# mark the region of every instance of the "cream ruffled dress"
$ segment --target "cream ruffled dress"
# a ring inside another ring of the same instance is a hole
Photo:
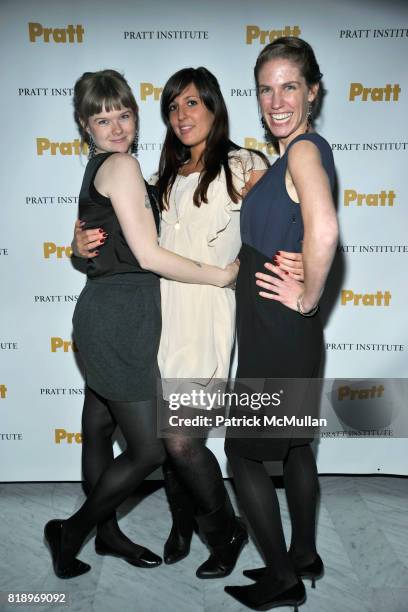
[[[162,378],[202,379],[208,383],[214,378],[224,378],[228,376],[235,331],[235,295],[232,289],[203,285],[195,285],[161,279],[162,321],[162,330],[158,361]],[[227,191],[224,169],[219,176],[210,185],[207,192],[208,204],[202,203],[200,207],[193,205],[193,195],[198,183],[199,173],[193,173],[188,176],[177,175],[169,199],[169,209],[162,212],[160,246],[193,260],[222,267],[235,260],[241,247],[239,214],[241,202],[233,203]],[[247,181],[252,170],[264,170],[266,166],[262,158],[244,149],[230,152],[230,165],[235,186],[239,193]],[[149,182],[154,183],[157,177],[153,176]]]

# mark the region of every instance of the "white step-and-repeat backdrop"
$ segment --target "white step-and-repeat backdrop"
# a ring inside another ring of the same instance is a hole
[[[230,113],[232,139],[237,143],[273,154],[260,127],[252,70],[260,48],[280,35],[297,35],[312,43],[320,64],[327,93],[317,129],[332,145],[338,173],[338,208],[341,227],[341,242],[326,300],[326,355],[325,376],[336,379],[356,378],[354,397],[348,396],[348,408],[352,413],[368,402],[389,402],[389,389],[382,379],[407,377],[408,331],[406,323],[408,298],[407,181],[408,3],[391,0],[287,0],[249,0],[191,2],[186,0],[122,0],[110,1],[4,0],[0,4],[2,81],[2,161],[0,241],[0,480],[79,480],[81,447],[80,418],[84,391],[71,340],[71,316],[85,278],[70,265],[70,245],[79,189],[87,157],[82,154],[72,114],[73,83],[85,71],[113,68],[124,73],[134,90],[140,109],[141,126],[139,159],[146,178],[156,169],[164,130],[159,111],[160,89],[171,74],[183,67],[204,65],[217,75]],[[325,438],[316,446],[320,473],[382,473],[408,474],[407,438]],[[210,440],[225,470],[221,440]]]

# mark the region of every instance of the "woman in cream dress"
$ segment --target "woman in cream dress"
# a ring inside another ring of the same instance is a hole
[[[235,327],[235,295],[233,289],[220,289],[207,285],[188,285],[161,278],[162,311],[162,332],[158,360],[162,378],[204,379],[210,381],[215,378],[228,378]],[[169,208],[162,211],[160,244],[163,248],[194,259],[222,267],[236,258],[241,246],[239,227],[239,214],[241,201],[234,203],[228,193],[223,169],[220,176],[210,183],[207,193],[208,203],[199,207],[192,205],[193,196],[198,184],[200,172],[193,172],[188,175],[178,174],[169,197]],[[244,149],[237,149],[230,152],[229,161],[235,189],[240,193],[253,170],[263,170],[267,167],[263,158]]]

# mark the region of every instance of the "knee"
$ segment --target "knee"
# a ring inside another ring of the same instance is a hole
[[[159,444],[151,445],[140,448],[137,449],[137,452],[133,452],[128,449],[127,452],[128,457],[134,465],[138,467],[142,464],[144,465],[152,471],[158,468],[163,464],[166,459],[166,453],[164,448],[161,443]]]
[[[165,442],[167,452],[173,461],[184,461],[188,460],[192,457],[193,453],[192,443],[190,439],[186,439],[181,437],[173,437],[171,438],[167,438]]]

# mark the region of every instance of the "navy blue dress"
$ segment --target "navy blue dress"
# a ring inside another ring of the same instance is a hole
[[[108,233],[106,243],[98,248],[99,256],[87,260],[87,283],[80,295],[73,315],[74,339],[84,366],[86,382],[89,387],[107,400],[126,401],[142,401],[152,399],[156,395],[159,373],[157,358],[161,329],[160,279],[157,275],[142,269],[126,242],[111,202],[97,191],[94,184],[96,173],[111,153],[96,155],[87,164],[79,198],[79,219],[86,221],[86,229],[100,227]],[[153,187],[146,184],[157,228],[160,221],[160,214]]]
[[[301,252],[304,230],[300,206],[289,197],[285,184],[288,152],[295,142],[306,140],[313,142],[320,151],[322,162],[333,190],[335,177],[334,162],[330,146],[319,134],[307,133],[295,138],[288,146],[283,156],[279,158],[251,190],[243,202],[241,212],[241,227],[242,247],[239,255],[240,266],[236,287],[238,358],[237,379],[272,378],[312,378],[317,376],[322,354],[323,340],[322,327],[319,315],[307,318],[277,302],[259,296],[259,288],[255,283],[255,272],[265,272],[264,263],[268,261],[280,250]],[[283,460],[290,447],[311,441],[303,438],[270,438],[267,430],[261,428],[256,438],[230,438],[231,430],[227,432],[226,448],[233,443],[233,452],[248,457],[267,460]]]

